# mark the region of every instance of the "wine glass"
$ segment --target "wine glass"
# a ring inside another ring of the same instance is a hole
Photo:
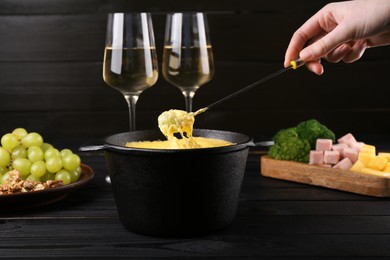
[[[111,87],[121,92],[127,102],[129,110],[129,119],[130,131],[136,130],[136,119],[135,114],[137,101],[141,92],[154,85],[158,78],[158,68],[152,21],[150,13],[111,13],[108,16],[106,41],[103,66],[103,77],[105,82]]]
[[[158,68],[152,21],[150,13],[112,13],[108,15],[106,42],[104,54],[103,71],[103,79],[109,86],[119,91],[123,95],[127,102],[129,111],[129,130],[133,132],[136,128],[136,119],[135,115],[136,109],[136,104],[140,94],[145,90],[155,84],[158,78]],[[106,176],[106,181],[110,183],[110,177]]]
[[[196,91],[199,87],[211,80],[214,74],[214,61],[212,52],[212,48],[209,37],[208,23],[205,14],[200,12],[187,12],[183,13],[171,13],[167,15],[166,24],[162,68],[162,73],[165,79],[176,87],[180,89],[185,98],[186,112],[192,112],[192,101]]]

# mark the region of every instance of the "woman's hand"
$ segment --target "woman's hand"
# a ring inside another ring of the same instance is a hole
[[[325,6],[301,26],[293,35],[286,51],[284,65],[286,67],[290,65],[290,61],[299,58],[306,62],[307,68],[320,76],[324,71],[321,62],[322,58],[335,63],[341,61],[348,63],[358,60],[363,54],[366,48],[388,45],[390,44],[390,0],[356,0],[351,1],[332,3]]]

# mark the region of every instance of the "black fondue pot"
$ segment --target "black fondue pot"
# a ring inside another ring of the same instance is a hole
[[[133,232],[150,235],[165,236],[189,236],[207,233],[227,226],[235,219],[236,211],[249,148],[253,144],[251,138],[244,134],[226,131],[195,129],[192,136],[221,139],[234,143],[234,145],[222,147],[194,149],[181,149],[169,150],[130,148],[123,147],[127,142],[136,141],[166,140],[164,136],[158,131],[138,131],[115,134],[106,138],[104,147],[106,160],[119,216],[124,227]]]

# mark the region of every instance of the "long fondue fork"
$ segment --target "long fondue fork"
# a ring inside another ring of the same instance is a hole
[[[296,69],[302,66],[305,62],[299,59],[297,59],[290,62],[290,66],[287,67],[273,73],[253,83],[248,86],[241,89],[205,107],[191,113],[195,116],[200,114],[224,102],[248,90],[275,77],[291,69]]]

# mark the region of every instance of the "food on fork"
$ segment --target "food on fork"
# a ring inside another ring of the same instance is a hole
[[[168,140],[161,141],[152,141],[130,142],[126,143],[127,147],[137,148],[158,149],[181,149],[204,148],[218,147],[232,145],[233,143],[224,140],[211,138],[199,137],[195,137],[192,135],[196,112],[188,112],[181,110],[172,109],[162,113],[158,118],[158,125],[160,130]],[[174,134],[179,135],[177,138]]]
[[[160,130],[167,138],[169,140],[173,139],[175,133],[179,133],[184,138],[186,133],[188,137],[192,136],[193,127],[195,120],[194,113],[181,110],[172,109],[162,113],[158,118],[158,125]]]

